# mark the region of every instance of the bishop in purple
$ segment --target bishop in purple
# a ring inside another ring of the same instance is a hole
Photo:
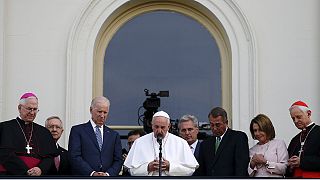
[[[53,162],[53,157],[57,155],[57,149],[54,141],[49,131],[44,127],[34,122],[34,121],[39,110],[38,107],[38,97],[33,93],[28,92],[21,96],[18,107],[19,115],[17,118],[0,123],[0,174],[5,175],[18,175],[37,176],[46,175]]]

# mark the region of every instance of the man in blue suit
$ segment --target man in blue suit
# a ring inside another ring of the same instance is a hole
[[[82,124],[74,126],[71,129],[69,140],[69,147],[68,145],[70,159],[71,163],[72,172],[74,175],[97,176],[117,176],[121,169],[123,163],[122,156],[122,148],[119,134],[106,126],[105,123],[109,112],[110,102],[107,98],[103,97],[97,97],[92,100],[90,108],[91,118],[87,123]]]

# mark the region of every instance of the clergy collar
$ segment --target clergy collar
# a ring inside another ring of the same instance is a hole
[[[315,124],[316,123],[312,122],[310,123],[306,126],[307,127],[302,130],[305,130],[310,131],[310,130]]]
[[[21,125],[28,125],[33,123],[28,123],[23,120],[22,119],[19,115],[17,118],[16,118]]]

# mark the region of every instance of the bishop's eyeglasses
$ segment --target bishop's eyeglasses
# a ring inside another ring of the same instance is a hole
[[[22,106],[25,110],[26,109],[29,113],[33,112],[38,113],[39,111],[39,109],[37,108],[33,108]]]

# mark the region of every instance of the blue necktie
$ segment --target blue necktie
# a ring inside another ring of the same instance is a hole
[[[96,129],[95,132],[96,136],[100,151],[101,151],[103,142],[102,141],[102,136],[101,132],[99,128],[101,127],[97,126],[94,128]]]

